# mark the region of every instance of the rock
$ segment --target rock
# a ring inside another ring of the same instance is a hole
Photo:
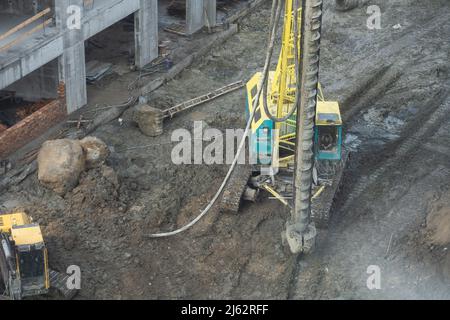
[[[82,147],[85,154],[86,163],[85,164],[86,169],[90,169],[101,166],[105,162],[108,157],[110,153],[107,145],[101,140],[95,137],[89,136],[81,140],[80,143]]]
[[[138,125],[142,133],[148,136],[152,137],[161,135],[163,131],[163,122],[162,111],[158,109],[152,107],[146,104],[141,104],[134,107],[133,119]]]
[[[40,149],[38,156],[38,179],[43,186],[52,190],[60,195],[64,195],[77,186],[81,172],[84,171],[85,165],[85,158],[83,150],[79,141],[66,139],[62,139],[58,140],[50,140],[45,142]]]

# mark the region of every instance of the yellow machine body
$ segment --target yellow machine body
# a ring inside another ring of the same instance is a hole
[[[0,252],[2,260],[0,265],[2,268],[1,273],[4,283],[8,290],[11,298],[18,299],[28,296],[38,295],[47,293],[50,286],[48,259],[48,254],[40,227],[38,224],[33,223],[29,216],[23,212],[18,213],[6,214],[0,214],[0,234],[2,242],[2,252]]]
[[[23,212],[19,212],[21,213],[6,214],[0,215],[0,232],[7,233],[11,233],[11,230],[13,226],[19,226],[24,225],[32,223],[31,222],[30,218]]]

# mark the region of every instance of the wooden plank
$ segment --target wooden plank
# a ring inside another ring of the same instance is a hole
[[[8,31],[0,36],[0,41],[4,40],[5,39],[18,31],[19,31],[24,28],[30,24],[34,22],[45,15],[51,12],[51,9],[49,8],[46,9],[40,12],[34,16],[26,20]]]
[[[21,42],[27,38],[32,34],[42,29],[52,23],[53,19],[51,18],[50,18],[43,23],[30,30],[23,34],[13,41],[7,44],[2,47],[0,47],[0,52],[1,52],[10,48],[16,44],[20,43]]]

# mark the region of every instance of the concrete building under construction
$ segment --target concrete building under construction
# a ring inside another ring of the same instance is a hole
[[[158,57],[158,5],[167,6],[167,1],[147,0],[40,0],[33,1],[15,0],[0,0],[0,156],[2,157],[34,138],[67,115],[82,107],[87,103],[85,46],[88,40],[118,22],[127,18],[134,23],[134,65],[140,69]],[[206,25],[211,28],[216,22],[216,0],[187,0],[185,6],[185,20],[183,32],[188,35],[196,32]],[[27,107],[18,118],[16,108],[26,102]]]

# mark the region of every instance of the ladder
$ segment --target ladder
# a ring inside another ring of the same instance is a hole
[[[173,118],[174,115],[182,111],[186,110],[217,98],[228,93],[236,90],[243,87],[244,85],[243,81],[239,81],[227,85],[201,96],[188,100],[167,109],[163,111],[163,118],[169,118],[167,117]]]

